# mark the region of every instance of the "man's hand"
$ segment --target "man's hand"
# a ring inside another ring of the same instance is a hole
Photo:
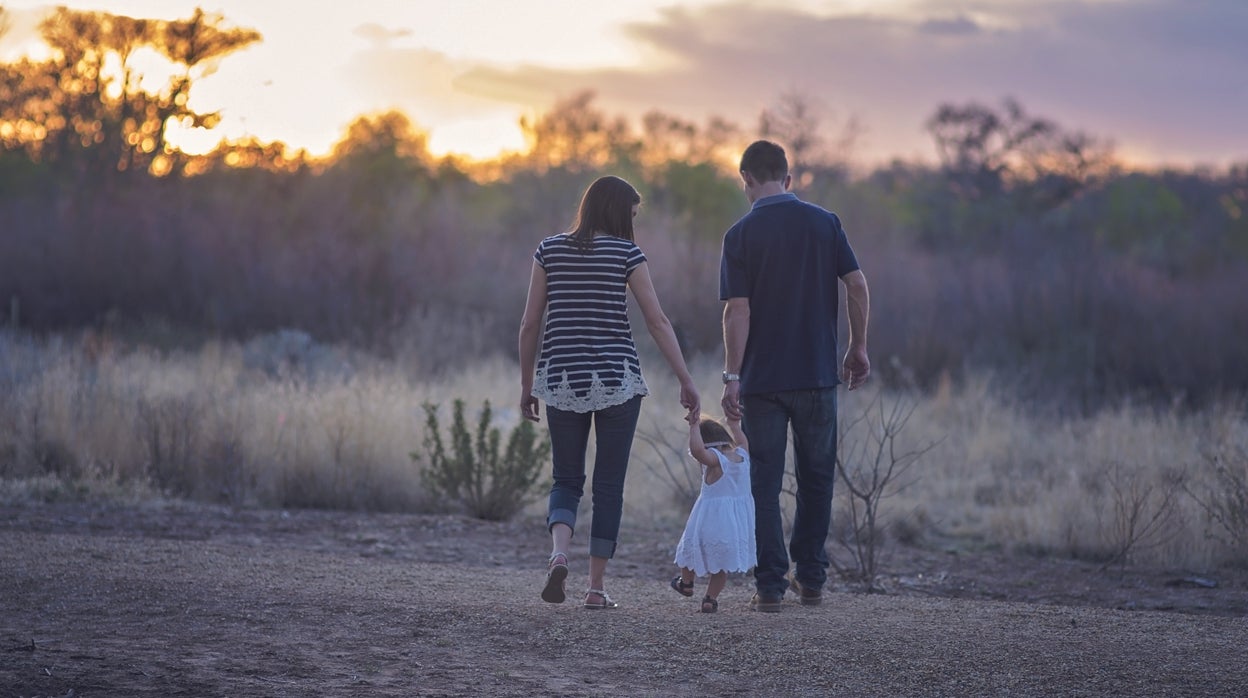
[[[732,381],[724,385],[723,394],[721,405],[727,418],[731,420],[740,420],[743,414],[743,410],[740,403],[740,381]]]
[[[844,358],[842,370],[842,380],[846,382],[849,390],[854,390],[865,383],[870,373],[870,361],[865,347],[855,347],[851,346]]]

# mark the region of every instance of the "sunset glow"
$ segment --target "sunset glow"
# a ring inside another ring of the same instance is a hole
[[[323,156],[355,117],[397,108],[428,136],[431,152],[485,158],[525,147],[518,121],[580,91],[593,90],[599,108],[635,121],[656,109],[698,123],[717,115],[750,130],[783,90],[805,93],[820,105],[830,140],[851,117],[863,126],[852,153],[865,161],[934,156],[924,122],[942,101],[995,103],[1008,96],[1060,123],[1113,141],[1127,154],[1149,161],[1225,163],[1248,156],[1248,136],[1231,115],[1248,111],[1248,96],[1225,91],[1225,80],[1248,69],[1248,51],[1237,38],[1248,30],[1248,11],[1227,6],[1224,17],[1191,15],[1178,1],[1158,0],[1147,11],[1117,0],[1055,5],[986,0],[969,9],[951,0],[801,0],[647,0],[610,4],[555,0],[537,4],[482,0],[449,3],[379,0],[362,3],[223,0],[205,10],[222,14],[229,26],[256,29],[264,40],[222,59],[212,74],[197,79],[190,100],[195,110],[222,113],[222,122],[212,131],[174,127],[169,141],[192,154],[208,151],[223,139],[256,138]],[[47,55],[37,39],[37,24],[53,5],[27,0],[3,3],[10,16],[10,31],[0,39],[0,58]],[[190,15],[198,4],[193,0],[68,0],[67,7],[140,17],[171,19]],[[157,57],[136,55],[131,62],[156,83],[170,67]],[[1159,104],[1158,92],[1173,96]]]

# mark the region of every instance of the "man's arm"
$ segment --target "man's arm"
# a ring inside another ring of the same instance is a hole
[[[849,346],[843,362],[842,378],[848,385],[848,389],[853,390],[865,383],[870,373],[870,364],[867,348],[867,333],[870,313],[869,292],[866,278],[861,270],[856,270],[840,277],[846,288],[847,317],[849,326]]]
[[[742,367],[744,352],[749,337],[750,310],[749,299],[744,297],[734,297],[726,300],[723,317],[723,330],[725,354],[724,373],[739,374]],[[742,413],[740,403],[740,381],[733,381],[725,384],[721,403],[726,415],[729,419],[741,419]]]

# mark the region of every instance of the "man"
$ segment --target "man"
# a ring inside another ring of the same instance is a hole
[[[865,383],[870,371],[867,348],[868,286],[837,216],[788,192],[791,180],[785,151],[775,143],[760,140],[747,147],[740,161],[740,175],[752,209],[725,233],[721,258],[720,299],[725,301],[723,324],[725,351],[723,407],[729,418],[741,418],[751,446],[751,479],[756,511],[757,565],[755,569],[756,593],[750,604],[757,611],[779,612],[786,589],[795,590],[802,605],[819,605],[829,566],[825,544],[830,525],[837,442],[836,389],[842,378],[851,391]],[[782,491],[788,431],[792,428],[797,489],[793,528],[786,552],[779,498]],[[847,352],[837,375],[838,280],[845,285],[849,332]],[[788,578],[790,555],[794,564],[793,576]]]

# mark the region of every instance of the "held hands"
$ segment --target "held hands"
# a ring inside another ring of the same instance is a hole
[[[724,411],[725,417],[730,421],[738,421],[742,419],[743,411],[740,401],[740,381],[732,381],[724,384],[723,394],[721,405]]]
[[[686,416],[687,421],[691,419],[696,420],[700,414],[700,397],[692,380],[686,381],[682,381],[680,391],[680,403],[688,412]]]

